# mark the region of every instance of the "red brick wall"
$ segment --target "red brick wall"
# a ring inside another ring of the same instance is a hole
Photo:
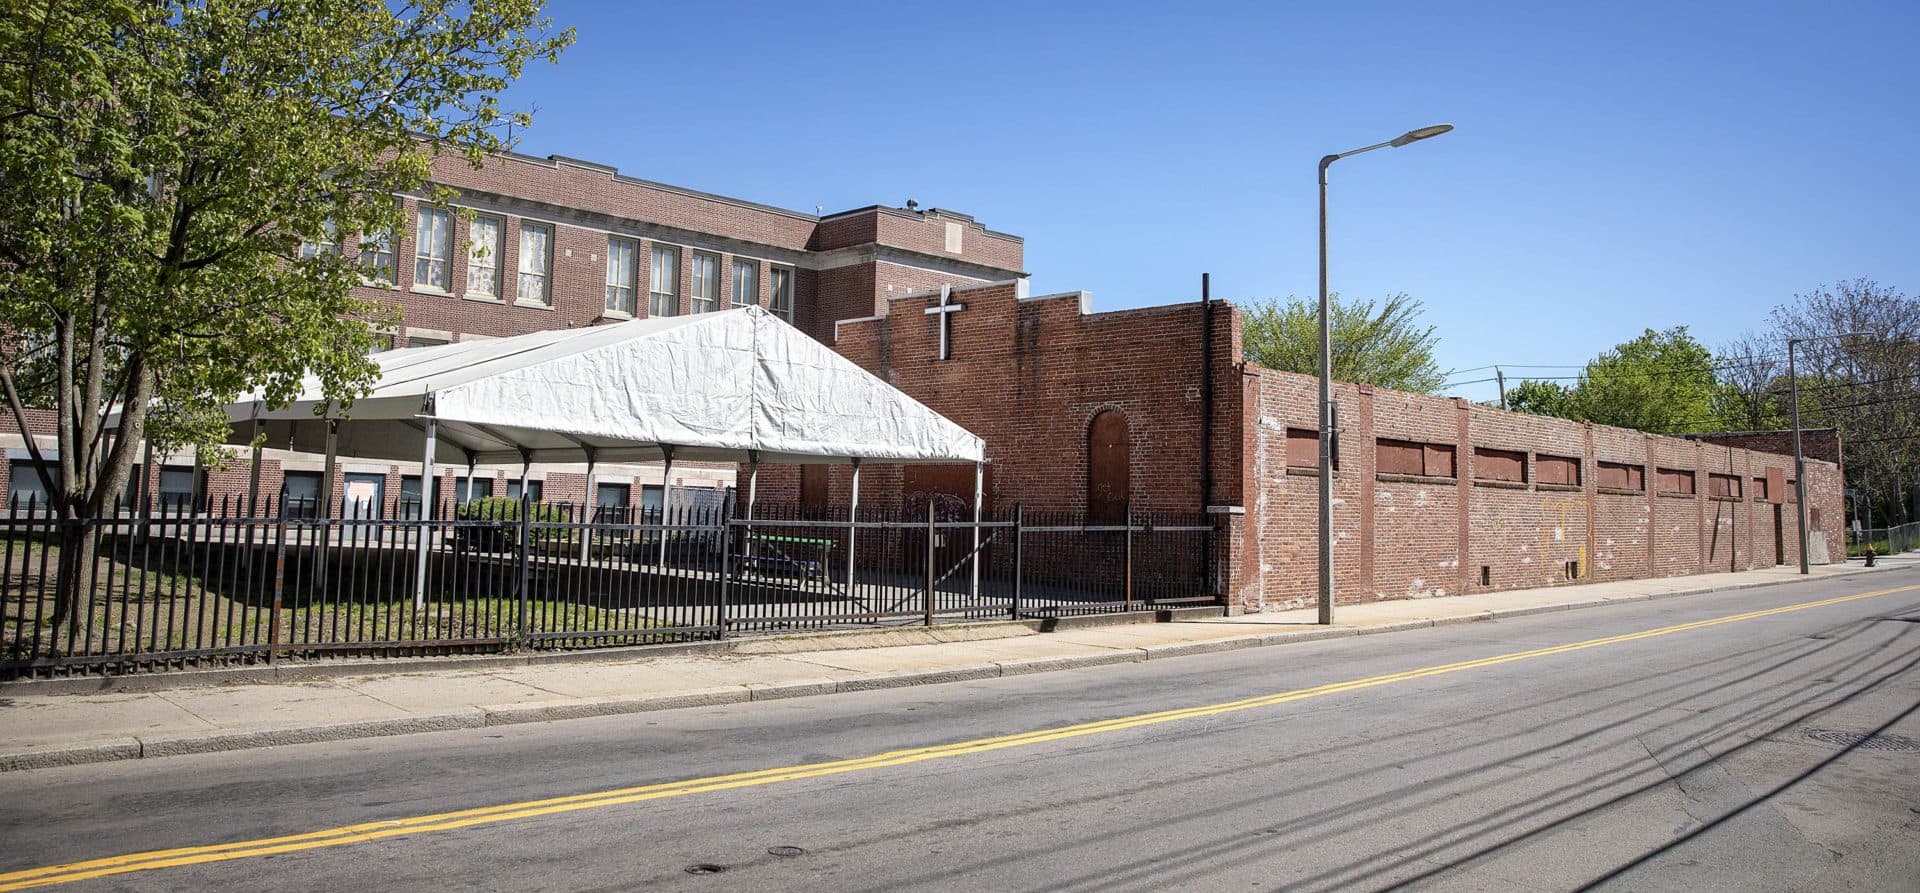
[[[1099,411],[1116,408],[1127,415],[1132,458],[1130,485],[1137,510],[1197,513],[1203,509],[1199,469],[1202,308],[1196,304],[1097,314],[1083,314],[1080,294],[1021,300],[1016,283],[956,287],[951,299],[967,308],[952,314],[952,359],[938,360],[938,320],[923,311],[939,301],[938,292],[888,298],[885,318],[840,323],[834,345],[839,352],[984,438],[994,469],[989,497],[995,506],[1010,507],[1016,502],[1040,511],[1083,511],[1086,505],[1088,424]],[[1215,406],[1216,503],[1238,504],[1237,401]],[[1232,313],[1217,308],[1214,333],[1216,394],[1237,393],[1238,328]],[[871,465],[862,474],[862,504],[878,507],[899,501],[899,470]],[[797,474],[763,465],[760,491],[765,499],[787,502],[797,498]],[[829,475],[832,500],[844,505],[849,474],[840,466]]]
[[[1750,479],[1791,464],[1786,456],[1472,406],[1454,399],[1412,395],[1340,384],[1333,395],[1340,406],[1339,468],[1334,485],[1337,599],[1343,603],[1571,583],[1569,562],[1576,562],[1579,582],[1750,569],[1774,564],[1773,505],[1759,500]],[[1239,604],[1252,610],[1312,605],[1317,579],[1317,483],[1313,469],[1287,469],[1286,430],[1315,428],[1318,385],[1314,378],[1250,367],[1247,422],[1250,461],[1249,524],[1258,562],[1243,561],[1234,589]],[[1382,473],[1374,463],[1374,441],[1383,439],[1456,446],[1457,478]],[[1838,466],[1810,460],[1807,481],[1834,559],[1841,557],[1841,486]],[[1475,447],[1528,453],[1527,482],[1480,480],[1473,453]],[[1609,491],[1597,486],[1597,460],[1647,466],[1645,491]],[[1582,478],[1578,487],[1541,484],[1534,474],[1541,455],[1579,457]],[[1695,493],[1686,496],[1660,495],[1658,468],[1695,472]],[[1711,473],[1742,475],[1742,496],[1718,500],[1709,494]],[[1793,505],[1782,505],[1785,562],[1797,562]]]

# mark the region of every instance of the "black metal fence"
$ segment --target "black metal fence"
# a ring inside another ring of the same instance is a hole
[[[576,648],[692,641],[739,634],[1096,613],[1213,603],[1210,527],[1205,517],[1140,516],[1125,524],[1088,526],[1075,516],[1006,511],[980,520],[884,510],[804,512],[791,506],[757,505],[748,519],[742,506],[601,507],[491,499],[437,506],[423,518],[419,504],[358,505],[343,518],[322,518],[306,503],[228,499],[203,511],[167,502],[84,522],[60,521],[33,502],[14,502],[0,518],[0,678],[141,671],[230,662]]]

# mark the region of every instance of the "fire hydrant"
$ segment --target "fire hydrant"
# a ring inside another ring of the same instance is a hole
[[[1865,567],[1876,567],[1876,551],[1872,546],[1868,546],[1865,555]]]

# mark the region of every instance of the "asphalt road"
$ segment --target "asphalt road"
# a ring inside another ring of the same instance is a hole
[[[0,891],[29,881],[5,873],[80,862],[39,881],[144,866],[45,888],[69,890],[888,890],[1437,889],[1458,890],[1920,890],[1920,568],[1877,575],[1401,633],[1026,677],[597,719],[54,769],[0,775]],[[313,833],[317,836],[113,862],[89,859]],[[1900,587],[1913,589],[1759,616],[1754,612]]]

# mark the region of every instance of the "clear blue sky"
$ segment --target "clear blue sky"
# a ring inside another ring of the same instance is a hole
[[[1865,275],[1913,294],[1920,280],[1920,3],[1266,3],[1239,5],[1086,3],[643,4],[554,0],[550,12],[580,36],[558,65],[532,67],[509,99],[538,109],[520,149],[597,160],[637,176],[806,211],[905,202],[963,210],[990,227],[1024,236],[1035,294],[1087,288],[1101,310],[1196,298],[1200,272],[1212,272],[1216,297],[1311,295],[1316,288],[1314,168],[1318,158],[1442,120],[1459,129],[1429,142],[1345,160],[1333,169],[1333,289],[1364,298],[1404,291],[1424,301],[1447,369],[1503,364],[1576,364],[1645,328],[1685,324],[1711,346],[1762,324],[1768,308],[1821,284]],[[1488,399],[1491,384],[1456,391]]]

